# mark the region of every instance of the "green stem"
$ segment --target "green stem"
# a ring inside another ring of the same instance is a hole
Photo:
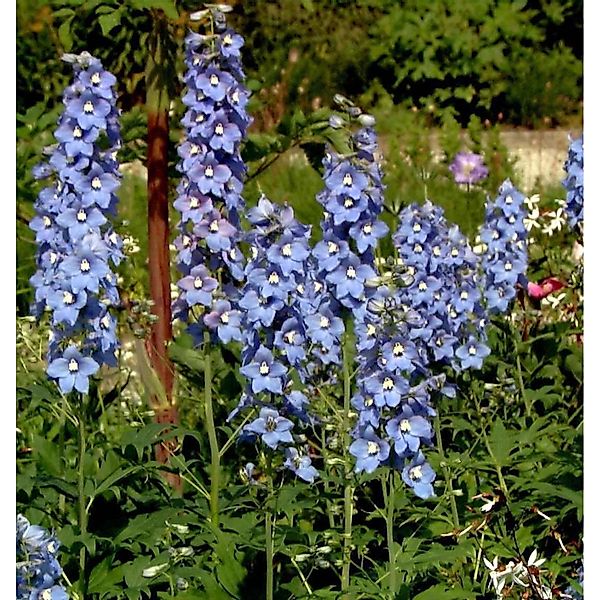
[[[393,537],[394,525],[395,493],[394,479],[396,473],[390,469],[389,476],[389,484],[386,491],[384,477],[381,478],[382,486],[386,507],[386,535],[388,551],[388,569],[389,577],[388,581],[390,594],[389,595],[391,600],[395,599],[396,585],[396,553],[394,547],[394,535]]]
[[[348,591],[350,583],[351,543],[352,535],[353,491],[351,470],[347,462],[345,472],[344,505],[344,536],[342,566],[342,577],[341,588],[343,593]],[[351,358],[348,346],[348,336],[346,335],[342,348],[343,356],[343,429],[344,449],[348,448],[350,444],[350,405],[351,393],[350,360]]]
[[[265,529],[266,563],[266,600],[273,600],[273,594],[274,590],[273,579],[274,548],[273,529],[273,514],[270,507],[273,497],[273,482],[270,456],[267,460],[268,480],[268,494],[265,513]]]
[[[212,367],[210,353],[210,336],[209,332],[204,332],[204,390],[205,410],[206,426],[208,434],[211,455],[210,476],[211,481],[210,494],[210,507],[211,521],[215,527],[219,527],[219,494],[220,472],[220,455],[214,419],[212,395]]]
[[[85,428],[84,411],[85,409],[82,396],[80,406],[78,422],[79,426],[78,431],[78,444],[79,448],[78,461],[78,493],[79,523],[80,535],[83,539],[87,533],[87,523],[86,500],[84,490],[85,481],[84,474],[85,444]],[[83,542],[80,551],[80,571],[79,584],[81,600],[85,598],[86,581],[85,577],[86,557],[86,548]]]
[[[440,419],[437,415],[434,420],[434,424],[436,436],[436,439],[440,454],[444,462],[443,467],[444,476],[447,490],[450,494],[450,500],[453,520],[454,526],[456,530],[460,529],[460,524],[455,496],[454,496],[452,488],[452,482],[449,470],[447,464],[445,464],[445,459],[440,426]]]
[[[527,417],[531,417],[531,403],[528,401],[523,379],[522,370],[518,349],[517,340],[515,340],[515,352],[517,371],[517,376],[522,397],[526,409],[526,413]]]

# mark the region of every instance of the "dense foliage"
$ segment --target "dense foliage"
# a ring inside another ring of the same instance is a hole
[[[418,14],[420,4],[365,0],[350,11],[348,1],[240,3],[232,14],[226,6],[210,5],[188,18],[185,4],[169,0],[89,1],[30,11],[47,19],[39,30],[43,68],[24,87],[18,134],[17,468],[17,586],[31,597],[117,599],[339,598],[441,600],[480,598],[577,598],[582,591],[582,424],[583,420],[582,323],[583,139],[572,140],[558,188],[524,196],[497,128],[480,120],[504,93],[503,62],[476,52],[464,19],[512,63],[551,56],[577,3],[432,2],[427,16]],[[165,394],[149,360],[148,333],[156,319],[148,298],[148,247],[145,205],[145,115],[136,105],[143,96],[144,42],[164,45],[166,58],[157,79],[171,95],[171,147],[167,153],[172,221],[173,339],[167,349],[174,365],[179,423],[156,422],[155,398]],[[247,56],[251,77],[276,86],[280,74],[269,69],[290,57],[289,70],[315,69],[303,84],[306,90],[327,70],[318,92],[325,107],[310,111],[302,97],[280,92],[277,110],[245,75],[241,60]],[[424,112],[392,108],[400,93],[442,106],[435,149]],[[372,116],[338,93],[348,80],[379,102]],[[84,38],[91,53],[66,54],[74,72],[49,56],[52,43],[77,51]],[[29,38],[20,36],[21,73],[27,73]],[[426,32],[440,61],[418,54]],[[576,73],[576,60],[566,49],[557,60]],[[447,89],[477,89],[450,103]],[[248,133],[252,117],[272,130]],[[297,57],[293,54],[299,28],[307,33]],[[366,21],[347,40],[343,27]],[[330,54],[340,36],[344,61]],[[230,25],[251,32],[246,42]],[[408,43],[414,50],[394,65]],[[547,113],[523,109],[532,120]],[[382,35],[397,18],[404,24]],[[358,53],[372,61],[358,67]],[[63,105],[53,105],[65,88]]]

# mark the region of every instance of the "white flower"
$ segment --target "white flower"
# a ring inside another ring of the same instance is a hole
[[[535,228],[540,228],[540,223],[538,222],[540,215],[539,209],[536,207],[529,212],[528,216],[523,219],[524,226],[528,232]]]
[[[541,304],[550,306],[554,309],[557,308],[560,303],[566,296],[564,292],[556,296],[551,294],[547,296],[541,300]]]
[[[537,204],[539,203],[540,199],[540,198],[539,194],[535,194],[531,196],[526,198],[525,198],[524,202],[530,212],[537,210]]]

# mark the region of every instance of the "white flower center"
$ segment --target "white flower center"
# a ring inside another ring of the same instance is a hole
[[[410,432],[411,431],[411,427],[410,423],[408,419],[402,419],[400,422],[400,430],[404,433]]]
[[[413,227],[413,231],[416,232],[420,232],[421,230],[421,225],[419,223],[415,223]]]
[[[79,365],[76,359],[72,358],[71,358],[68,364],[68,370],[71,372],[77,372],[79,369]]]
[[[80,266],[80,270],[83,272],[88,272],[90,269],[90,264],[88,260],[84,258],[81,262]]]
[[[328,250],[329,254],[334,254],[338,252],[339,248],[339,247],[335,242],[329,241],[328,244]]]
[[[513,203],[513,200],[511,196],[509,194],[505,199],[505,203],[509,205]]]
[[[194,288],[197,289],[201,289],[203,285],[203,281],[201,277],[197,276],[194,280]]]
[[[404,354],[405,349],[403,345],[401,343],[397,342],[394,345],[393,349],[393,353],[395,356],[399,356]]]
[[[185,248],[189,247],[191,243],[191,239],[189,236],[185,235],[184,235],[182,239],[182,244],[184,248]]]
[[[330,320],[325,316],[321,316],[319,324],[322,329],[328,328],[330,324]]]
[[[211,232],[218,232],[219,228],[219,224],[217,220],[215,219],[210,223],[209,228]]]
[[[363,227],[363,232],[367,235],[368,235],[373,232],[372,231],[373,229],[372,224],[365,224]]]
[[[464,291],[462,293],[461,291],[460,297],[463,301],[464,300],[468,299],[468,292]]]
[[[372,397],[365,397],[364,400],[364,405],[365,407],[369,407],[373,405],[374,401]]]
[[[217,123],[217,125],[215,127],[215,134],[219,136],[222,136],[224,132],[224,127],[222,123]]]
[[[204,172],[205,177],[212,178],[214,174],[214,170],[212,166],[213,165],[208,165],[205,170],[205,174]]]
[[[68,291],[63,291],[63,303],[67,305],[69,305],[73,303],[74,302],[74,298],[72,294]]]
[[[91,187],[96,190],[100,190],[102,186],[102,183],[99,177],[98,178],[97,176],[93,178],[91,182]]]
[[[356,272],[355,268],[352,265],[347,268],[346,274],[349,279],[355,279],[356,277]]]
[[[468,351],[470,355],[476,355],[477,353],[477,348],[474,346],[469,346],[469,347]]]
[[[346,197],[344,201],[344,207],[347,208],[351,208],[354,204],[354,203],[351,197]]]
[[[378,454],[379,450],[379,445],[373,441],[369,441],[367,444],[367,451],[369,455],[374,455]]]
[[[423,247],[419,244],[415,244],[414,248],[414,252],[419,254],[423,252]]]
[[[282,248],[281,252],[283,256],[288,257],[292,256],[292,248],[290,243],[286,243]]]
[[[384,380],[382,385],[383,389],[388,391],[393,389],[394,387],[394,382],[390,377],[386,377]]]
[[[101,78],[99,73],[97,72],[95,72],[91,77],[90,79],[93,84],[96,85],[100,83],[101,82]]]
[[[79,222],[85,222],[87,218],[87,215],[85,211],[86,210],[80,209],[77,214],[76,217]]]
[[[232,43],[232,37],[230,34],[226,34],[223,39],[223,44],[226,45],[231,45]]]
[[[100,321],[101,326],[106,329],[108,329],[110,325],[110,318],[107,316],[109,315],[105,315]]]
[[[73,130],[73,137],[76,138],[81,138],[82,136],[82,131],[79,126],[75,126],[75,127]]]
[[[293,330],[290,331],[285,333],[284,336],[288,344],[293,344],[295,338],[296,332]]]
[[[427,286],[426,282],[422,281],[421,281],[418,286],[418,288],[420,291],[424,291],[428,289]]]
[[[451,256],[455,257],[458,256],[459,252],[457,248],[453,247],[451,250]]]
[[[441,250],[439,246],[434,246],[432,250],[434,256],[438,256],[438,258],[441,254]]]
[[[268,375],[270,370],[269,365],[264,361],[260,363],[259,370],[259,371],[261,375]]]
[[[372,336],[376,334],[377,330],[377,328],[372,324],[368,324],[367,327],[367,334],[368,336]]]
[[[280,279],[277,273],[276,272],[272,272],[269,276],[268,281],[270,284],[278,284],[280,281]]]
[[[409,477],[413,480],[419,480],[421,479],[423,475],[422,471],[422,467],[418,465],[410,469],[409,473]]]
[[[211,86],[215,86],[219,85],[219,79],[217,75],[213,73],[210,77],[209,81]]]
[[[93,103],[89,100],[84,103],[83,109],[85,113],[93,113],[94,109],[94,107]]]
[[[346,173],[344,176],[342,184],[348,187],[352,185],[353,181],[352,177],[350,173]]]
[[[504,264],[505,271],[511,271],[513,267],[512,263],[508,261]]]
[[[199,205],[199,200],[195,197],[191,197],[189,201],[189,206],[194,209],[198,207]]]
[[[51,219],[47,216],[43,216],[42,220],[45,228],[46,228],[50,227],[52,223]]]
[[[232,95],[232,102],[235,104],[239,103],[239,91],[237,90],[235,90]]]
[[[229,314],[228,312],[224,312],[220,317],[220,319],[222,323],[227,324],[229,323]]]

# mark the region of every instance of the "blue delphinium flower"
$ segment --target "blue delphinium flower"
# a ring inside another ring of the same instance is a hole
[[[523,222],[527,214],[524,204],[524,196],[507,179],[501,186],[495,199],[488,199],[486,206],[485,221],[479,232],[479,237],[483,250],[480,258],[481,280],[486,306],[486,313],[490,315],[503,313],[507,310],[510,303],[517,295],[518,287],[527,288],[526,274],[528,261],[527,252],[527,231]]]
[[[68,595],[63,586],[57,582],[62,574],[62,569],[57,559],[59,543],[55,536],[39,526],[33,525],[22,515],[17,515],[16,524],[16,600],[30,600],[34,599],[49,600],[68,600]]]
[[[575,228],[577,224],[583,222],[583,190],[584,186],[583,167],[583,135],[571,142],[568,152],[568,156],[564,166],[567,176],[562,182],[567,191],[566,198],[566,212],[569,224],[571,228]]]
[[[293,371],[300,381],[307,381],[306,350],[309,334],[304,319],[306,302],[298,290],[309,284],[307,279],[310,254],[309,244],[310,228],[297,222],[290,207],[273,204],[263,195],[256,206],[246,212],[251,228],[243,238],[250,251],[244,270],[243,285],[238,303],[243,348],[241,374],[247,378],[248,384],[240,402],[229,418],[234,419],[240,412],[260,408],[259,416],[243,428],[242,439],[249,441],[260,441],[269,448],[285,454],[286,459],[283,465],[305,481],[312,482],[317,474],[307,453],[294,446],[296,431],[312,421],[308,398],[294,384]]]
[[[177,253],[177,264],[182,276],[178,284],[179,295],[173,306],[174,317],[188,323],[188,330],[197,344],[201,342],[203,332],[207,327],[221,343],[240,338],[224,320],[237,313],[221,313],[219,320],[215,318],[216,305],[227,299],[237,311],[237,294],[235,282],[243,277],[243,256],[239,248],[240,235],[240,215],[244,206],[242,192],[246,169],[240,155],[240,143],[244,139],[251,120],[246,111],[249,94],[243,82],[245,78],[239,53],[244,39],[227,28],[223,14],[215,7],[210,12],[214,32],[207,36],[191,32],[186,37],[185,63],[187,68],[184,78],[187,88],[182,99],[187,109],[182,121],[186,137],[177,149],[181,159],[178,168],[182,174],[174,204],[181,216],[178,228],[180,233],[174,243]],[[198,268],[205,270],[198,280]],[[203,282],[201,293],[195,286]]]
[[[109,217],[115,214],[117,199],[115,193],[121,181],[115,154],[120,147],[119,114],[113,89],[116,79],[103,68],[99,60],[85,52],[79,55],[65,55],[65,60],[72,63],[75,75],[74,81],[65,91],[63,101],[66,108],[59,119],[55,137],[59,143],[48,149],[48,161],[34,168],[34,176],[39,179],[53,177],[54,183],[41,191],[34,206],[36,213],[29,226],[36,232],[38,270],[30,280],[35,289],[34,313],[40,317],[46,309],[51,313],[51,339],[48,356],[48,375],[56,380],[64,394],[74,389],[85,394],[88,390],[90,378],[102,364],[115,365],[117,344],[116,323],[109,310],[120,302],[112,265],[118,265],[123,256],[121,239],[111,228]]]

